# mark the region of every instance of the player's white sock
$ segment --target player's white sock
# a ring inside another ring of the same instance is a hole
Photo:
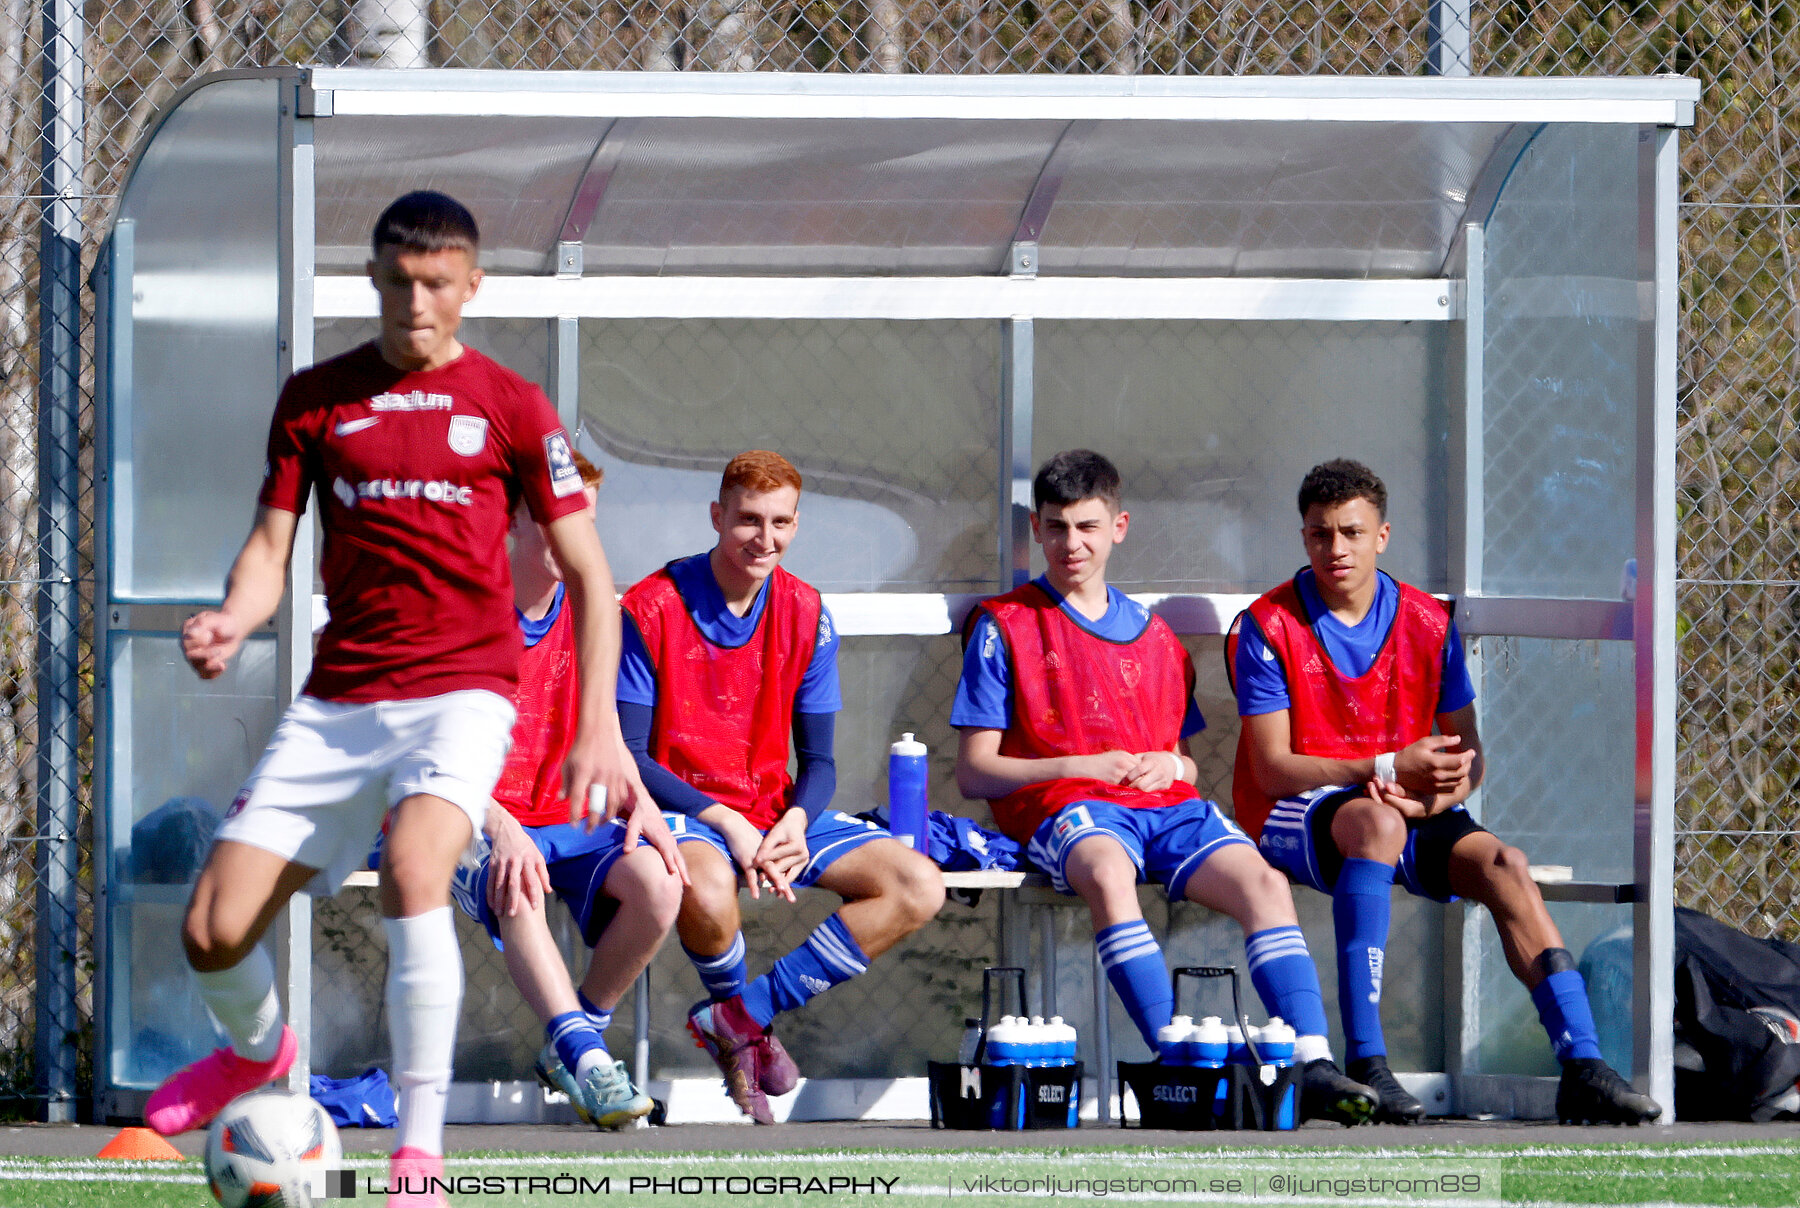
[[[1321,1035],[1308,1035],[1295,1037],[1295,1062],[1303,1066],[1313,1060],[1322,1058],[1330,1060],[1331,1054],[1328,1038]]]
[[[274,1059],[280,1042],[283,1021],[279,999],[276,992],[274,967],[266,949],[258,943],[234,968],[210,972],[195,972],[200,996],[230,1038],[233,1050],[241,1057],[258,1062]]]
[[[600,1066],[611,1067],[614,1060],[606,1049],[590,1049],[582,1055],[578,1062],[575,1072],[575,1076],[578,1081],[584,1080],[590,1070]]]
[[[463,965],[450,907],[446,906],[414,917],[382,920],[390,954],[385,999],[391,1037],[399,1123],[396,1149],[413,1147],[434,1155],[443,1153],[442,1139],[457,1023],[463,989]]]

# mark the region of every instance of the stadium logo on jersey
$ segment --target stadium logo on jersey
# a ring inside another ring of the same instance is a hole
[[[582,488],[581,474],[576,466],[566,435],[559,431],[544,436],[543,441],[553,494],[559,498],[575,493]]]
[[[378,411],[396,411],[400,412],[452,410],[452,397],[447,394],[412,391],[406,394],[386,393],[373,396],[370,400],[371,409]]]
[[[347,508],[355,508],[357,500],[357,491],[341,477],[337,477],[333,485],[333,492],[337,499]]]
[[[460,456],[472,456],[480,452],[485,445],[488,423],[486,419],[474,416],[454,415],[450,421],[448,436],[449,447]]]

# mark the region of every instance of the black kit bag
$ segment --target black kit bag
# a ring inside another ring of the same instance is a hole
[[[1776,939],[1757,939],[1691,909],[1675,908],[1675,965],[1676,1113],[1681,1119],[1766,1121],[1800,1115],[1800,945]],[[1693,1051],[1682,1061],[1684,1045]]]

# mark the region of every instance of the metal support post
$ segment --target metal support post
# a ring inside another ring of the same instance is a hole
[[[1470,0],[1431,0],[1428,12],[1428,37],[1427,74],[1435,76],[1467,76],[1472,74],[1472,8]]]
[[[37,631],[37,806],[34,869],[37,885],[35,938],[37,1091],[44,1097],[47,1122],[73,1121],[78,1044],[81,1037],[77,976],[81,967],[77,919],[78,833],[79,522],[80,298],[84,139],[83,46],[85,31],[82,6],[71,0],[45,0],[42,7],[39,280],[38,500],[39,582],[35,608]]]
[[[1032,449],[1034,390],[1034,324],[1030,318],[1015,318],[1001,322],[1002,367],[1000,401],[1000,526],[999,530],[1001,583],[1002,591],[1023,585],[1030,580]]]
[[[1634,1082],[1664,1106],[1662,1124],[1674,1121],[1673,1050],[1673,914],[1676,672],[1676,358],[1678,287],[1677,240],[1679,171],[1677,130],[1651,127],[1639,131],[1639,283],[1650,303],[1639,324],[1636,558],[1638,571],[1634,615],[1635,676],[1637,733],[1634,820]]]
[[[636,1086],[641,1089],[648,1087],[650,1054],[650,994],[648,977],[649,971],[647,966],[633,984],[633,1076]]]
[[[1103,1125],[1112,1122],[1113,1062],[1107,1018],[1110,1007],[1110,986],[1097,943],[1093,950],[1092,970],[1095,1010],[1095,1051],[1097,1098],[1097,1121]],[[1123,1102],[1121,1098],[1120,1114],[1123,1118]]]
[[[1460,601],[1482,594],[1486,535],[1484,416],[1486,287],[1485,282],[1485,228],[1477,221],[1464,226],[1460,255],[1464,294],[1460,364],[1461,405],[1452,414],[1452,516],[1449,549],[1450,588]],[[1483,923],[1473,903],[1447,905],[1443,940],[1445,1021],[1443,1067],[1456,1088],[1462,1076],[1479,1072],[1482,994],[1480,929]],[[1468,668],[1480,701],[1482,661],[1472,659]],[[1467,803],[1473,817],[1481,818],[1480,790]]]
[[[313,121],[300,115],[298,94],[285,92],[280,107],[276,150],[280,220],[279,267],[280,292],[275,380],[268,383],[272,398],[289,375],[312,364],[314,355],[315,218]],[[314,621],[315,516],[310,512],[298,518],[286,580],[287,592],[275,616],[278,648],[276,694],[284,707],[300,693],[312,668]],[[289,1091],[306,1094],[311,1073],[313,900],[302,892],[289,898],[280,935],[287,954],[287,1011],[300,1047],[286,1080]]]

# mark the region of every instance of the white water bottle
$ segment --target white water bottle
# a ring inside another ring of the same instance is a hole
[[[1192,1039],[1194,1058],[1193,1064],[1202,1068],[1221,1068],[1226,1064],[1229,1048],[1229,1035],[1221,1019],[1213,1015],[1201,1019],[1195,1026],[1190,1034]]]
[[[1170,1023],[1159,1029],[1157,1033],[1159,1062],[1166,1066],[1184,1065],[1188,1034],[1192,1027],[1192,1018],[1183,1014],[1173,1017]]]

